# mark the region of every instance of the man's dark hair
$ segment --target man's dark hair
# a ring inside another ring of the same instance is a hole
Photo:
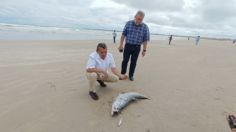
[[[107,47],[105,43],[99,43],[97,46],[96,52],[97,51],[98,51],[99,48],[107,49]]]

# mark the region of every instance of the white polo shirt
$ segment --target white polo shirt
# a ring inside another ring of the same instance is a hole
[[[101,59],[99,55],[96,51],[94,52],[89,55],[89,59],[87,63],[87,68],[86,66],[87,70],[89,68],[98,68],[102,69],[106,71],[108,71],[109,68],[114,68],[116,67],[114,59],[112,54],[111,53],[107,53],[106,57],[103,61],[102,57]]]

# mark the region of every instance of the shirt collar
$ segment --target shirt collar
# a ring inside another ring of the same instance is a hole
[[[107,56],[106,54],[106,56],[103,60],[100,56],[96,51],[97,57],[98,59],[103,61],[106,60]]]
[[[140,25],[136,25],[135,22],[135,21],[134,19],[132,22],[134,26],[139,27],[140,27],[144,24],[142,22]]]

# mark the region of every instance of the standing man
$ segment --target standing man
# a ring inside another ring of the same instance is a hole
[[[172,35],[170,35],[169,40],[169,46],[171,43],[172,39]]]
[[[113,43],[116,43],[116,38],[117,34],[115,29],[112,34],[113,36]]]
[[[198,36],[197,35],[195,44],[198,45],[200,40],[200,36]]]
[[[235,38],[233,41],[233,44],[235,44],[236,40]]]
[[[127,22],[123,30],[122,36],[121,37],[120,44],[118,48],[120,52],[123,52],[123,57],[121,74],[123,75],[126,74],[127,66],[128,63],[131,56],[131,61],[129,71],[129,80],[134,81],[134,74],[138,57],[141,49],[141,45],[143,45],[142,54],[143,58],[145,56],[147,48],[147,43],[150,39],[150,36],[148,27],[144,22],[143,24],[143,19],[145,15],[146,14],[142,11],[138,11],[135,16],[134,19]],[[124,53],[123,50],[123,45],[125,39]]]
[[[93,100],[98,100],[99,98],[96,92],[96,82],[98,82],[99,83],[101,87],[106,87],[106,84],[103,82],[116,82],[119,80],[123,80],[127,79],[127,76],[125,75],[121,75],[117,69],[115,63],[113,56],[111,53],[107,53],[107,47],[105,43],[99,43],[95,52],[91,53],[89,56],[89,61],[88,59],[86,70],[87,74],[87,78],[89,81],[89,87],[90,85],[89,94]]]

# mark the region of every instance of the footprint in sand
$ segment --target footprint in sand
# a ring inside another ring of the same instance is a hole
[[[56,92],[57,91],[56,86],[54,83],[50,82],[48,82],[49,87],[51,88]]]

